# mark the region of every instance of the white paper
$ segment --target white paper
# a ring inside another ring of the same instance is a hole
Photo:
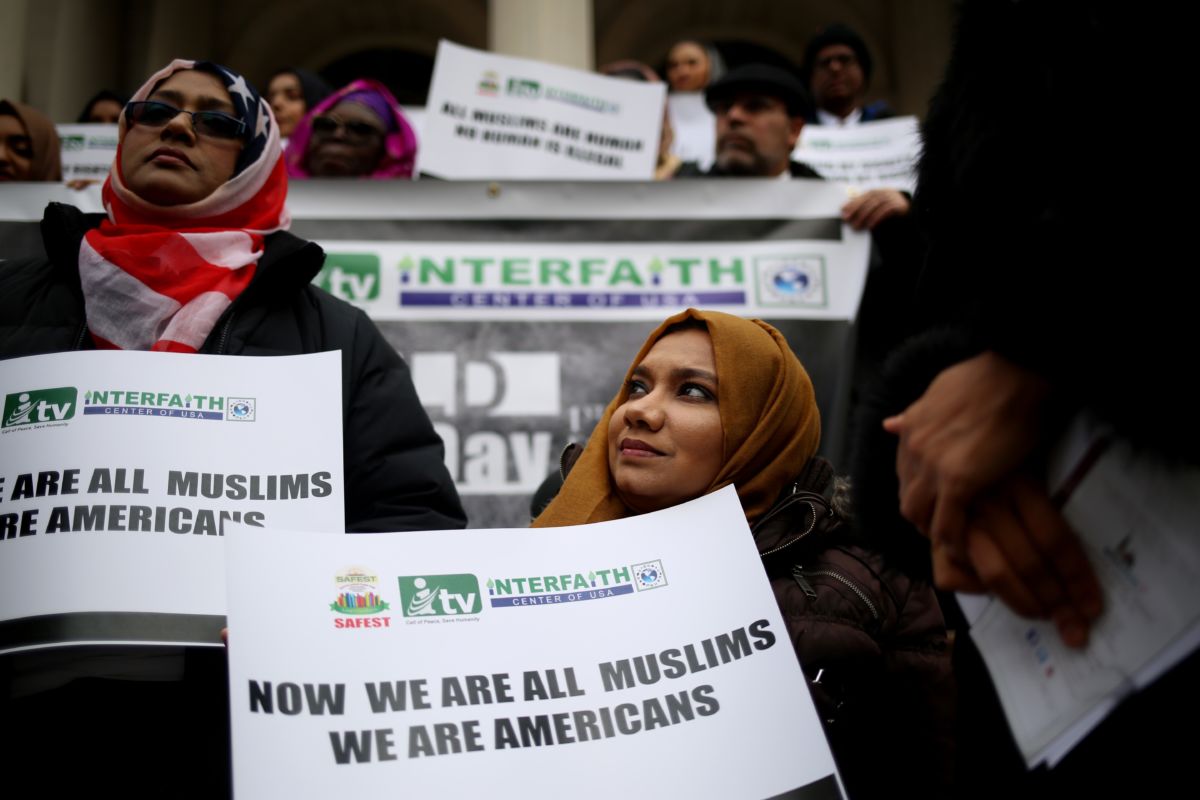
[[[328,538],[275,531],[231,530],[229,554],[230,666],[235,793],[239,798],[332,796],[351,786],[360,794],[395,793],[507,798],[569,793],[573,798],[606,798],[635,786],[639,794],[662,797],[767,798],[822,779],[833,782],[834,765],[802,675],[733,488],[672,509],[614,522],[565,529],[428,532]],[[425,681],[429,708],[391,709],[373,713],[366,684]],[[445,691],[468,687],[467,676],[476,676],[478,704],[456,705]],[[522,738],[520,717],[543,723],[540,747]],[[666,665],[673,674],[652,683],[635,678],[647,666]],[[528,672],[539,678],[547,698],[526,690]],[[449,724],[443,754],[437,754],[437,724]],[[522,746],[500,748],[509,724]],[[284,567],[275,557],[287,542],[295,555]],[[497,676],[505,676],[512,702],[502,701]],[[319,715],[311,711],[323,692],[330,702]],[[477,749],[467,750],[468,733],[478,730]],[[371,761],[362,759],[365,740],[371,741]],[[360,750],[346,750],[351,734]]]
[[[668,95],[667,99],[669,118],[672,126],[673,136],[672,152],[684,162],[696,162],[701,171],[708,171],[715,159],[716,134],[715,130],[716,118],[706,105],[703,92],[678,92]]]
[[[419,171],[439,177],[458,179],[526,179],[649,180],[657,160],[665,86],[618,79],[544,63],[471,49],[443,40],[439,43],[422,130],[422,145],[418,154]]]
[[[290,357],[260,358],[88,350],[0,361],[0,398],[4,401],[0,432],[0,620],[37,619],[59,631],[54,620],[72,622],[70,634],[33,630],[25,636],[9,626],[0,642],[0,652],[89,641],[121,641],[217,644],[218,624],[199,640],[194,624],[174,633],[149,616],[220,617],[225,611],[223,518],[311,531],[344,531],[340,359],[336,352]],[[128,623],[113,628],[115,617]]]
[[[792,158],[813,167],[825,180],[859,189],[892,188],[912,192],[915,187],[915,168],[921,146],[918,120],[914,117],[901,117],[844,127],[805,125]]]
[[[970,632],[983,655],[1019,746],[1030,766],[1046,761],[1054,764],[1106,717],[1119,700],[1146,685],[1200,644],[1200,539],[1195,535],[1200,522],[1200,469],[1171,467],[1136,454],[1120,441],[1109,447],[1075,488],[1062,513],[1081,538],[1104,591],[1105,612],[1093,628],[1086,649],[1076,651],[1063,645],[1051,622],[1023,620],[998,601],[990,604]],[[1080,419],[1061,445],[1051,463],[1051,486],[1060,483],[1099,435],[1091,423]]]

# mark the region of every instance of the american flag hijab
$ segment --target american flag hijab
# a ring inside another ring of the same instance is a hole
[[[235,115],[246,123],[242,148],[233,176],[210,195],[194,203],[175,206],[155,206],[135,194],[123,183],[121,149],[129,124],[123,111],[119,125],[121,143],[101,194],[108,218],[85,236],[78,258],[89,333],[98,348],[197,353],[221,315],[250,282],[264,250],[264,235],[287,228],[291,222],[286,208],[287,178],[282,158],[278,128],[268,105],[241,75],[214,63],[178,59],[155,74],[133,96],[132,101],[145,101],[164,80],[180,70],[198,69],[221,79],[235,107]]]

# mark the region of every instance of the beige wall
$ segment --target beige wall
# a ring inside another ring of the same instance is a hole
[[[626,57],[659,64],[671,43],[682,37],[744,41],[768,47],[798,63],[807,39],[822,24],[841,20],[859,29],[877,60],[871,96],[886,99],[900,112],[921,114],[948,58],[953,0],[815,0],[791,4],[776,0],[231,0],[187,3],[174,0],[0,0],[0,88],[46,111],[57,121],[72,121],[85,100],[99,88],[135,89],[141,80],[172,57],[207,58],[227,64],[260,83],[277,67],[292,65],[316,69],[360,50],[394,48],[433,56],[439,38],[584,68]]]

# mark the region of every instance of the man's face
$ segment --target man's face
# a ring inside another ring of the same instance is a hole
[[[847,103],[853,103],[856,107],[865,87],[865,77],[860,63],[852,48],[843,44],[833,44],[825,47],[818,51],[812,71],[811,89],[816,105],[821,108],[838,107]]]
[[[762,177],[778,176],[788,169],[789,157],[798,140],[803,123],[802,118],[789,116],[785,103],[779,98],[757,91],[742,91],[716,104],[717,128],[716,165],[726,174]]]

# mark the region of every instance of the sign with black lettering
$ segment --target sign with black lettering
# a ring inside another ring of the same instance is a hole
[[[259,529],[269,525],[328,532],[344,530],[339,353],[271,358],[189,355],[150,352],[88,351],[0,360],[0,579],[5,599],[0,611],[0,623],[0,652],[90,642],[220,644],[219,633],[224,624],[224,535],[228,523],[241,523]]]
[[[464,179],[537,179],[650,180],[657,162],[666,86],[618,79],[535,61],[470,49],[442,40],[439,44],[426,108],[418,170],[438,177]]]
[[[382,794],[402,785],[412,795],[512,797],[569,793],[574,798],[610,798],[616,785],[656,797],[839,798],[840,788],[828,746],[733,487],[665,511],[572,529],[511,529],[336,538],[232,526],[229,533],[230,667],[235,793],[239,796],[326,796],[352,785],[358,793]],[[281,546],[293,552],[287,570],[263,570]]]

